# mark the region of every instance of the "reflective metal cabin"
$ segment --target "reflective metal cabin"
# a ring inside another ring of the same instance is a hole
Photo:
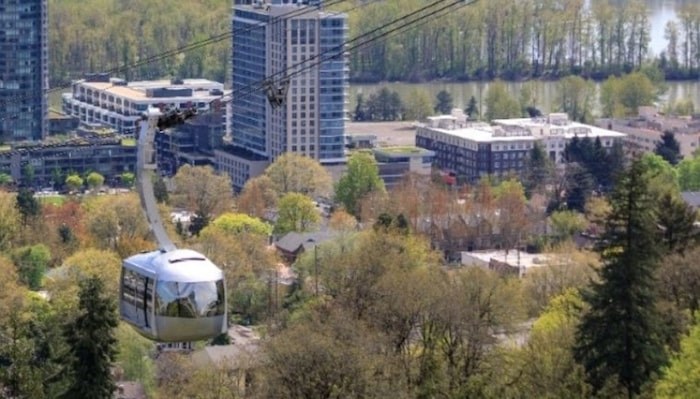
[[[209,339],[227,331],[227,315],[226,292],[223,272],[206,257],[195,251],[184,249],[178,249],[170,251],[154,251],[131,256],[123,261],[120,290],[120,312],[122,319],[132,325],[139,333],[152,340],[163,342],[195,341]]]

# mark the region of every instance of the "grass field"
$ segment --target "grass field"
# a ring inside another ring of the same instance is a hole
[[[51,195],[47,196],[37,196],[38,200],[43,204],[49,204],[57,206],[61,206],[67,200],[66,196],[60,195]]]

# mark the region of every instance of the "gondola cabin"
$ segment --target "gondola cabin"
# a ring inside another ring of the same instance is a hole
[[[195,251],[184,249],[177,249],[170,251],[156,251],[143,253],[132,256],[123,261],[120,290],[120,310],[121,318],[130,324],[141,334],[150,339],[161,342],[178,342],[210,339],[227,331],[227,315],[226,292],[223,272],[206,257]]]

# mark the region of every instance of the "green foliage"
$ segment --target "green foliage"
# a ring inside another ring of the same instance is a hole
[[[658,202],[656,215],[658,224],[661,230],[662,239],[665,249],[669,252],[675,252],[684,253],[686,249],[693,247],[696,243],[697,236],[694,224],[696,221],[697,212],[690,206],[672,192],[666,192]]]
[[[16,302],[5,317],[8,317],[0,328],[0,365],[0,396],[10,398],[29,398],[45,399],[61,397],[65,392],[71,380],[66,371],[65,357],[67,349],[61,333],[61,325],[65,317],[43,298],[35,294],[30,294],[23,298],[22,302]]]
[[[587,226],[587,222],[582,214],[575,211],[565,210],[563,211],[557,211],[552,213],[550,217],[551,219],[553,234],[557,241],[562,241],[571,240],[575,234],[584,230]]]
[[[700,190],[700,156],[697,155],[692,158],[687,158],[681,161],[676,167],[679,186],[681,191],[696,191]]]
[[[94,189],[100,187],[104,184],[104,177],[100,174],[96,172],[90,172],[86,178],[86,181],[88,185],[91,189]]]
[[[445,90],[441,90],[441,91],[437,93],[435,106],[434,109],[436,113],[441,114],[450,114],[452,110],[453,106],[453,100],[452,96],[449,92]]]
[[[133,173],[129,172],[125,172],[120,175],[122,184],[126,187],[130,188],[134,186],[135,180],[135,176]],[[163,201],[158,201],[161,202],[165,202]]]
[[[34,195],[34,192],[30,190],[25,188],[21,188],[17,193],[16,202],[15,206],[21,215],[24,225],[26,225],[28,220],[37,216],[41,213],[41,205]]]
[[[278,157],[263,173],[270,179],[272,187],[279,197],[288,193],[299,193],[313,197],[324,197],[329,195],[331,190],[332,184],[330,175],[326,169],[317,161],[309,157],[303,155],[287,152]]]
[[[74,0],[49,0],[49,40],[51,44],[50,61],[50,87],[56,87],[62,84],[69,84],[71,79],[78,79],[85,71],[102,71],[136,63],[141,59],[191,44],[230,30],[230,21],[221,17],[230,14],[230,3],[222,0],[197,0],[183,4],[170,0],[154,3],[114,0],[99,0],[94,9],[86,10],[82,2]],[[163,77],[201,77],[223,82],[230,76],[226,69],[230,59],[219,56],[230,49],[230,42],[222,41],[190,51],[177,53],[124,71],[123,77],[129,80],[157,79]]]
[[[404,100],[404,112],[403,119],[408,120],[415,120],[420,121],[431,115],[433,112],[433,108],[430,97],[425,90],[413,90],[409,96]]]
[[[70,360],[71,370],[74,380],[64,397],[71,398],[82,398],[111,399],[116,386],[111,375],[111,368],[116,359],[118,342],[115,336],[115,330],[118,325],[118,318],[114,299],[104,294],[102,280],[94,275],[80,282],[79,303],[79,315],[73,320],[69,320],[65,325],[64,333],[70,349],[71,358]]]
[[[498,80],[490,83],[487,91],[485,100],[486,110],[485,117],[487,121],[498,119],[516,118],[521,116],[520,102],[508,93],[506,85],[501,81]]]
[[[669,115],[688,116],[692,116],[695,112],[695,105],[691,99],[682,99],[672,102],[666,103],[663,109],[664,113]]]
[[[679,142],[675,138],[675,136],[672,132],[668,131],[663,133],[662,137],[660,142],[658,142],[655,148],[655,153],[660,156],[672,165],[676,165],[681,161],[682,157],[680,153],[680,146]]]
[[[268,236],[272,233],[272,226],[264,222],[257,218],[249,216],[245,214],[237,213],[225,213],[216,218],[211,225],[216,228],[220,229],[230,234],[250,233]]]
[[[65,183],[71,191],[77,191],[83,186],[84,182],[82,178],[79,175],[75,174],[71,174],[66,178]]]
[[[535,142],[534,146],[530,152],[525,164],[522,175],[523,186],[528,197],[537,192],[545,192],[547,185],[551,182],[554,175],[554,164],[547,154],[544,148],[539,142]]]
[[[672,195],[679,195],[679,190],[676,171],[670,163],[660,156],[655,154],[647,153],[640,157],[639,162],[643,165],[646,175],[650,193],[657,201],[669,192]]]
[[[472,95],[469,100],[468,104],[464,111],[466,115],[467,115],[469,119],[474,119],[479,115],[479,111],[476,98]]]
[[[556,103],[559,104],[560,110],[568,114],[570,119],[576,121],[584,123],[589,123],[592,119],[592,109],[595,102],[595,98],[596,92],[594,83],[577,76],[567,76],[558,81],[557,86],[557,98]]]
[[[651,105],[656,98],[658,89],[645,73],[635,72],[618,78],[613,77],[609,78],[603,83],[601,91],[601,105],[603,106],[604,116],[615,116],[636,115],[640,106]]]
[[[162,177],[163,176],[158,175],[158,176],[154,178],[153,186],[154,194],[155,198],[158,203],[169,203],[169,193],[166,186],[165,182]]]
[[[312,230],[321,218],[314,205],[312,199],[300,193],[287,193],[279,200],[278,207],[278,218],[275,227],[275,232],[279,234],[283,234],[294,231],[299,232],[304,232]]]
[[[32,290],[40,290],[44,274],[48,267],[51,260],[51,254],[49,249],[44,243],[31,246],[23,247],[16,250],[12,253],[12,258],[17,268],[20,280]]]
[[[378,167],[375,160],[372,155],[361,152],[357,152],[350,157],[346,173],[340,179],[336,185],[335,190],[335,201],[343,205],[348,212],[358,218],[360,213],[359,205],[362,198],[367,195],[373,192],[385,192],[384,184],[379,175]]]
[[[656,385],[655,397],[659,399],[679,399],[700,397],[700,367],[700,324],[696,324],[691,330],[690,334],[681,341],[681,352],[672,359],[670,365],[662,371],[663,375]]]
[[[12,183],[13,181],[12,177],[8,174],[0,172],[0,186],[6,186]]]
[[[666,349],[663,342],[664,334],[661,318],[656,307],[655,271],[660,252],[656,236],[656,222],[653,214],[654,199],[648,189],[648,175],[643,162],[635,161],[621,177],[611,197],[612,211],[607,221],[607,229],[600,248],[604,264],[599,273],[600,279],[583,298],[591,308],[583,317],[578,330],[574,357],[585,367],[588,382],[598,391],[614,380],[625,389],[630,397],[639,394],[642,388],[666,362]]]
[[[394,121],[402,118],[403,110],[404,106],[398,92],[390,90],[386,87],[382,87],[378,92],[370,94],[370,95],[365,104],[365,108],[361,111],[365,118],[364,120],[381,121]]]
[[[152,393],[155,388],[155,367],[152,359],[154,347],[153,342],[146,339],[134,331],[132,327],[124,323],[120,323],[115,334],[118,342],[117,347],[117,353],[116,361],[123,371],[124,379],[130,381],[137,381],[142,383],[147,393]]]
[[[509,373],[521,373],[514,387],[522,397],[541,398],[576,398],[591,397],[590,387],[585,383],[585,374],[583,368],[575,362],[571,349],[575,342],[575,332],[583,302],[574,290],[569,290],[553,298],[547,308],[534,323],[528,340],[524,347],[515,351],[516,361]]]
[[[21,216],[16,207],[16,199],[14,194],[4,192],[0,191],[0,250],[7,250],[11,242],[16,239],[15,234],[19,229]]]
[[[34,166],[30,164],[26,164],[22,167],[21,171],[21,175],[22,183],[27,186],[31,187],[34,183],[35,171]]]

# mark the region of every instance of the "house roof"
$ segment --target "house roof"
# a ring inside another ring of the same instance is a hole
[[[253,342],[242,345],[227,345],[207,346],[202,349],[195,352],[192,356],[194,362],[201,366],[209,366],[213,365],[233,369],[245,368],[254,364],[259,347],[257,343]]]
[[[696,208],[700,207],[700,192],[682,192],[681,194],[683,199],[688,205],[693,207]]]
[[[327,231],[321,231],[304,233],[292,232],[285,235],[275,242],[275,246],[283,251],[292,253],[297,252],[300,248],[309,249],[314,247],[317,243],[321,243],[329,240],[335,237],[336,233],[335,232],[326,230]]]
[[[117,389],[113,396],[116,399],[145,399],[147,398],[144,387],[141,383],[132,381],[121,381],[117,383]]]

